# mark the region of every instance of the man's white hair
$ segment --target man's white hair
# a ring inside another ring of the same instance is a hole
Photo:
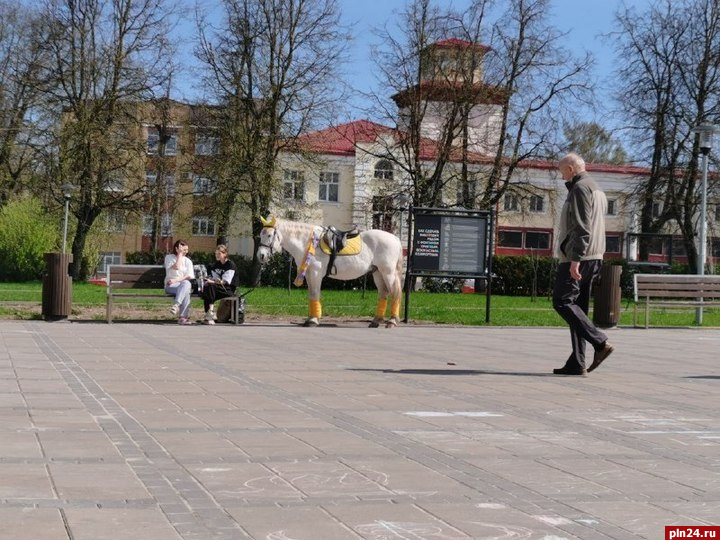
[[[560,164],[567,164],[572,166],[575,171],[584,171],[586,167],[584,159],[580,155],[576,153],[568,153],[560,160]]]

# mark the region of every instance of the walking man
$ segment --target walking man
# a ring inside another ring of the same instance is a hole
[[[554,374],[563,375],[584,376],[598,367],[614,350],[606,335],[595,326],[588,317],[589,302],[593,282],[599,274],[605,249],[605,216],[607,209],[607,199],[596,183],[585,170],[585,162],[578,154],[570,153],[561,159],[558,167],[568,190],[567,198],[562,209],[557,237],[557,253],[559,264],[553,294],[553,307],[568,324],[571,336],[572,352],[564,366],[553,370]],[[586,369],[585,354],[586,340],[595,350],[592,362]]]

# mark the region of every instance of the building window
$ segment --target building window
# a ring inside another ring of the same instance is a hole
[[[154,217],[149,214],[144,214],[142,220],[142,234],[145,236],[152,236],[154,229]]]
[[[720,257],[720,239],[713,239],[711,245],[711,256],[714,257]]]
[[[525,238],[524,247],[527,249],[531,249],[546,250],[550,249],[550,234],[547,232],[529,231],[525,231]]]
[[[505,194],[504,199],[504,210],[510,212],[515,212],[519,211],[520,207],[519,198],[516,194]]]
[[[117,192],[123,192],[125,184],[125,178],[123,174],[119,171],[114,171],[109,174],[106,186],[106,191]]]
[[[606,253],[610,253],[617,254],[621,253],[621,245],[620,236],[616,235],[606,235],[605,240],[606,238]]]
[[[215,225],[214,221],[210,218],[206,216],[197,216],[192,218],[192,234],[195,236],[215,236]]]
[[[339,198],[339,173],[335,172],[321,172],[319,180],[319,190],[318,199],[319,201],[334,202],[338,202]]]
[[[720,204],[716,204],[715,206],[714,217],[716,222],[720,222]]]
[[[166,173],[160,178],[163,178],[162,186],[165,196],[174,196],[176,193],[176,182],[175,175],[171,173]],[[146,183],[150,190],[156,192],[155,190],[158,189],[158,174],[154,172],[148,171],[146,173]]]
[[[177,154],[177,134],[173,133],[169,135],[169,136],[165,144],[165,149],[164,156],[173,156]]]
[[[608,199],[607,202],[607,214],[605,214],[609,216],[613,216],[617,215],[617,200],[615,199]]]
[[[687,254],[684,241],[683,241],[682,237],[673,237],[671,241],[672,257],[683,256],[687,256]]]
[[[652,216],[653,218],[657,218],[661,215],[662,211],[662,203],[660,202],[654,202],[652,206]]]
[[[285,170],[284,174],[283,195],[285,199],[292,200],[304,200],[304,176],[302,172],[293,170]]]
[[[666,245],[666,240],[662,237],[654,236],[647,239],[648,253],[652,255],[661,255],[665,254],[667,250]]]
[[[160,135],[157,129],[149,129],[147,137],[147,154],[156,155],[160,153]],[[168,133],[165,143],[163,155],[166,156],[173,156],[177,154],[177,133]]]
[[[382,159],[376,163],[374,171],[374,178],[392,180],[393,178],[393,165],[391,161],[386,159]]]
[[[466,206],[470,208],[474,208],[474,202],[476,198],[476,183],[474,179],[468,179],[466,184],[468,193],[468,201],[465,200],[464,188],[464,184],[462,181],[458,181],[457,185],[456,198],[456,205],[462,207]]]
[[[168,237],[172,236],[173,224],[172,215],[168,213],[164,213],[161,218],[161,227],[160,236],[164,237]]]
[[[498,231],[498,246],[508,248],[513,248],[522,249],[523,243],[523,238],[522,240],[523,233],[520,231]]]
[[[121,252],[102,252],[100,255],[100,260],[97,271],[99,273],[106,273],[109,265],[121,264]]]
[[[392,197],[380,196],[374,196],[372,210],[373,208],[373,221],[372,228],[392,232],[394,224],[393,219],[394,202]]]
[[[196,175],[193,178],[193,193],[195,196],[210,195],[216,192],[216,183],[213,178]]]
[[[147,139],[147,154],[154,155],[158,153],[159,143],[159,133],[155,130],[148,130]]]
[[[122,212],[115,210],[109,210],[106,214],[105,231],[113,233],[120,233],[125,231],[125,216]]]
[[[529,199],[529,211],[535,213],[544,213],[544,197],[540,195],[531,195]]]
[[[214,155],[218,153],[219,145],[219,138],[215,136],[200,134],[196,136],[195,149],[195,155]]]
[[[547,231],[540,231],[528,230],[524,231],[504,230],[498,231],[498,247],[515,249],[536,250],[551,250],[551,233]]]

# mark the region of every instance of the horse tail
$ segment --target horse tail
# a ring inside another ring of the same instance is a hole
[[[396,280],[397,286],[396,290],[398,295],[402,295],[402,292],[404,288],[404,278],[405,276],[403,271],[404,263],[404,259],[403,250],[401,245],[398,259],[396,263]]]

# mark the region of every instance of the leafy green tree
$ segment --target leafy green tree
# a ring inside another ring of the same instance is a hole
[[[621,142],[614,138],[611,133],[595,122],[582,122],[572,125],[568,124],[564,125],[564,135],[566,142],[563,148],[565,152],[575,152],[581,155],[586,161],[592,163],[623,164],[628,162],[628,156]]]
[[[37,199],[30,197],[23,197],[7,203],[0,211],[0,281],[28,281],[40,279],[45,269],[44,253],[56,250],[60,239],[58,223],[48,214]]]

